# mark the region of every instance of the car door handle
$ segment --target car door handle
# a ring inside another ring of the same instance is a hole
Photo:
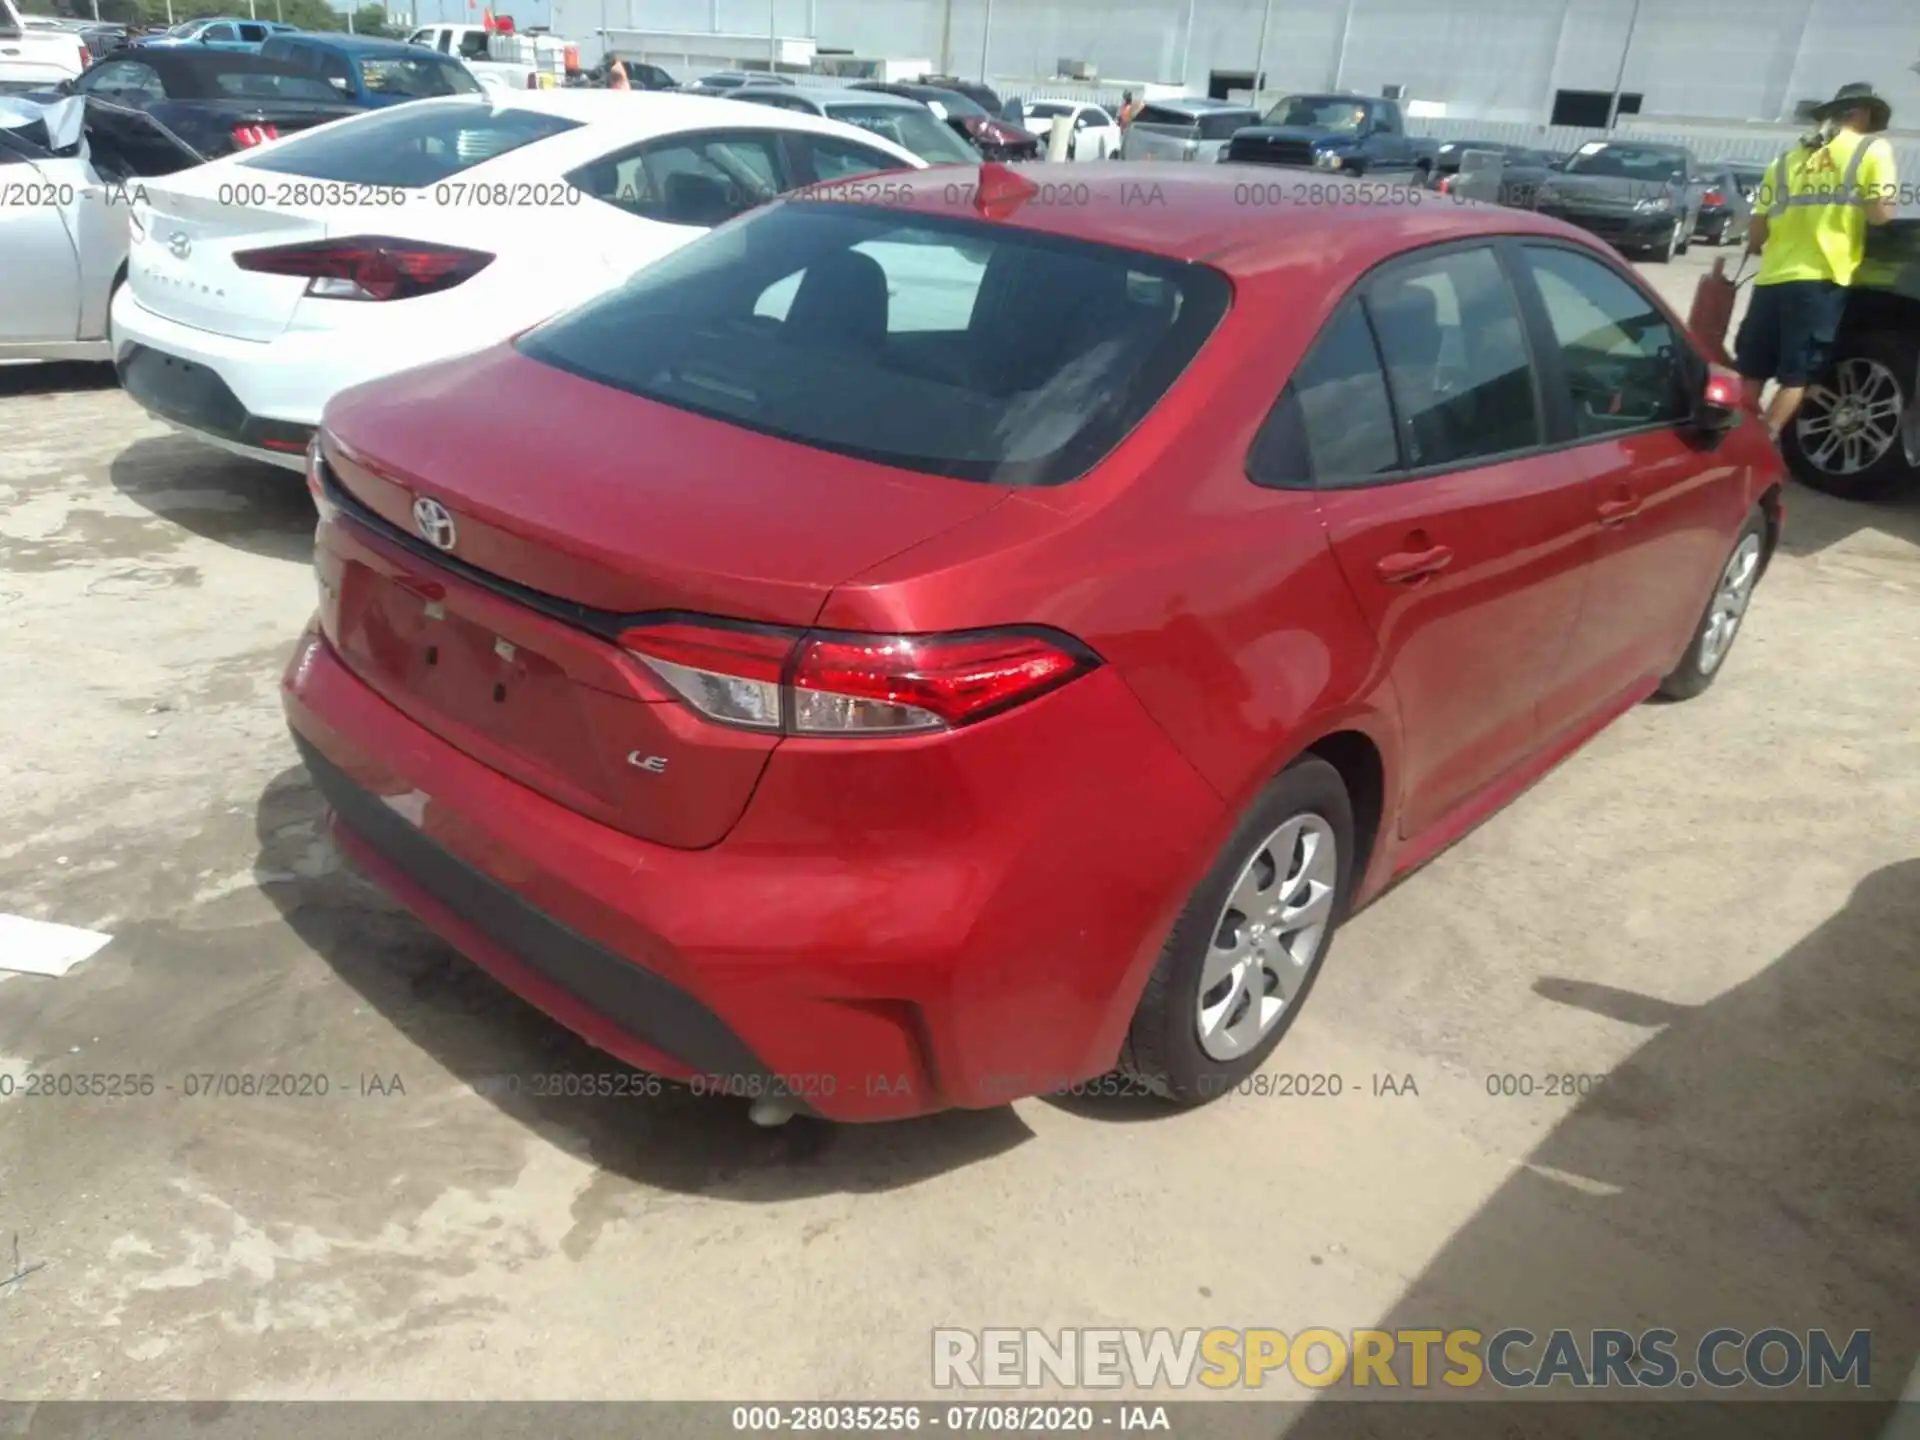
[[[1600,523],[1605,526],[1617,525],[1626,521],[1639,513],[1642,507],[1642,501],[1637,497],[1626,496],[1600,504],[1598,511]]]
[[[1449,546],[1440,545],[1421,551],[1402,551],[1387,555],[1377,562],[1376,571],[1382,581],[1388,583],[1404,583],[1420,579],[1438,572],[1451,564],[1454,554]]]

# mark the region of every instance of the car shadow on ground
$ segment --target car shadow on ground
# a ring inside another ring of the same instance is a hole
[[[949,1112],[923,1119],[882,1125],[835,1125],[802,1117],[768,1130],[750,1123],[745,1101],[694,1094],[672,1085],[654,1096],[650,1082],[519,999],[344,867],[317,874],[300,857],[311,848],[323,805],[304,768],[294,767],[275,778],[263,793],[256,812],[256,880],[300,938],[397,1031],[506,1114],[607,1172],[659,1189],[756,1203],[834,1192],[867,1193],[898,1188],[996,1156],[1033,1135],[1012,1108]],[[534,1094],[535,1076],[612,1077],[632,1094],[612,1096]]]
[[[1794,557],[1812,556],[1864,532],[1875,532],[1920,549],[1920,489],[1901,497],[1873,503],[1840,500],[1793,481],[1786,492],[1786,520],[1780,550]]]
[[[1562,1437],[1716,1436],[1845,1439],[1878,1435],[1920,1352],[1920,1226],[1914,1223],[1920,1161],[1920,858],[1869,874],[1832,918],[1751,979],[1701,1006],[1681,1006],[1574,977],[1536,981],[1540,996],[1655,1033],[1562,1120],[1410,1286],[1380,1327],[1471,1326],[1486,1334],[1521,1326],[1542,1339],[1555,1327],[1674,1328],[1680,1371],[1692,1370],[1693,1347],[1709,1328],[1827,1330],[1841,1350],[1856,1330],[1871,1331],[1870,1387],[1780,1388],[1766,1405],[1703,1404],[1707,1386],[1608,1396],[1637,1403],[1425,1405],[1395,1421],[1391,1407],[1321,1401],[1287,1434],[1290,1440],[1361,1434]],[[1540,1344],[1515,1352],[1523,1369],[1539,1362]],[[1380,1430],[1364,1429],[1365,1412],[1375,1412]],[[1744,1364],[1734,1346],[1716,1358]]]
[[[51,399],[65,393],[117,388],[118,380],[113,365],[105,363],[63,361],[42,363],[30,362],[0,364],[0,398],[35,396]]]
[[[122,494],[163,519],[210,540],[262,557],[307,563],[311,560],[316,516],[302,475],[220,450],[184,436],[172,435],[137,440],[113,459],[109,479]]]

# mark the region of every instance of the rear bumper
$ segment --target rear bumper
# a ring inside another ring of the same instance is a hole
[[[304,455],[316,427],[251,414],[215,369],[137,342],[122,341],[113,359],[120,382],[127,394],[151,414],[173,426],[250,457],[296,470],[304,467]]]
[[[114,359],[128,393],[154,416],[228,449],[292,469],[304,468],[304,450],[328,400],[341,389],[439,357],[454,349],[428,315],[416,316],[419,331],[402,335],[388,327],[369,335],[362,326],[337,330],[293,330],[268,341],[243,340],[185,325],[152,312],[139,302],[130,283],[119,288],[113,306]]]
[[[481,764],[401,713],[353,674],[316,627],[297,646],[282,689],[290,723],[349,858],[469,958],[590,1043],[636,1067],[734,1094],[783,1093],[834,1121],[889,1120],[951,1107],[985,1108],[1101,1074],[1113,1065],[1146,976],[1223,820],[1223,806],[1107,668],[950,741],[943,762],[914,758],[912,747],[782,743],[735,830],[706,851],[659,846],[594,822]]]

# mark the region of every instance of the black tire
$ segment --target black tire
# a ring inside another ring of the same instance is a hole
[[[1802,423],[1816,418],[1825,402],[1811,391],[1798,416],[1782,436],[1782,450],[1794,476],[1810,487],[1844,500],[1871,501],[1920,490],[1920,468],[1910,464],[1898,437],[1876,461],[1849,475],[1822,468],[1809,452],[1801,433]],[[1841,337],[1831,370],[1816,383],[1816,387],[1830,387],[1846,360],[1867,360],[1889,371],[1896,387],[1902,413],[1915,403],[1916,370],[1920,370],[1920,338],[1886,332],[1870,332]]]
[[[1724,669],[1727,657],[1738,638],[1739,624],[1715,656],[1707,653],[1709,632],[1720,601],[1724,580],[1735,560],[1751,542],[1757,541],[1755,585],[1766,562],[1767,528],[1764,513],[1757,507],[1747,519],[1716,576],[1714,586],[1679,664],[1660,684],[1658,694],[1672,700],[1691,699],[1707,690]],[[1752,592],[1751,585],[1747,592],[1750,601]]]
[[[1179,916],[1139,1002],[1121,1056],[1120,1069],[1157,1094],[1184,1106],[1201,1105],[1232,1089],[1259,1068],[1288,1031],[1305,1004],[1345,914],[1354,881],[1354,823],[1351,801],[1337,769],[1311,754],[1295,761],[1272,781],[1253,804]],[[1202,1048],[1196,1012],[1202,969],[1214,941],[1220,916],[1236,881],[1263,843],[1288,820],[1305,814],[1320,817],[1333,833],[1336,864],[1331,913],[1294,998],[1260,1040],[1232,1061],[1216,1060]]]

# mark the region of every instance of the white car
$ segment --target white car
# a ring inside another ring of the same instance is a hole
[[[44,104],[0,96],[0,361],[110,360],[107,332],[109,301],[127,246],[127,190],[100,179],[84,146],[71,148],[80,137],[83,102],[76,98]]]
[[[1054,118],[1068,116],[1074,125],[1067,158],[1079,161],[1105,159],[1118,156],[1123,138],[1121,127],[1111,114],[1100,105],[1056,100],[1036,100],[1024,103],[1025,127],[1041,136],[1044,153]]]
[[[925,166],[924,160],[879,136],[827,119],[697,96],[590,90],[538,90],[421,100],[355,116],[153,182],[131,210],[128,280],[112,304],[116,364],[125,390],[155,417],[220,447],[296,470],[328,398],[343,388],[500,341],[614,284],[735,215],[793,187]]]

